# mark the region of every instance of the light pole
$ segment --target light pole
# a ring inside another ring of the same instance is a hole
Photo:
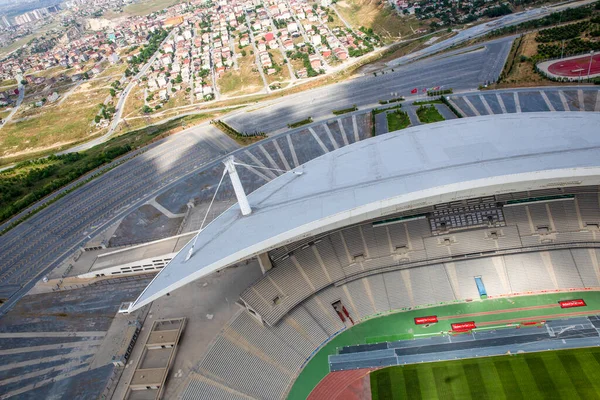
[[[593,58],[594,50],[590,51],[590,59],[588,69],[588,82],[590,81],[590,77],[591,67]]]

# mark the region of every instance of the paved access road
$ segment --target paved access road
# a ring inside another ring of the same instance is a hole
[[[19,94],[15,106],[10,113],[3,121],[4,122],[0,123],[0,128],[7,124],[11,120],[18,110],[24,98],[25,92],[25,87],[19,81],[18,86]]]
[[[151,149],[74,191],[0,237],[0,295],[14,296],[0,308],[0,312],[10,307],[33,286],[33,280],[51,269],[85,242],[89,236],[101,231],[109,224],[143,201],[146,196],[166,188],[182,176],[236,149],[237,144],[214,128],[204,124],[170,137]]]
[[[408,96],[413,88],[421,89],[436,86],[458,90],[476,89],[480,85],[496,80],[502,69],[514,38],[508,37],[477,45],[449,53],[436,56],[407,65],[396,68],[391,72],[375,76],[371,75],[357,78],[343,83],[323,87],[285,97],[266,105],[262,104],[252,109],[224,118],[225,121],[241,131],[261,131],[272,133],[286,127],[287,123],[302,120],[310,116],[315,120],[333,117],[332,110],[347,108],[355,103],[358,107],[377,104],[379,100],[391,99],[393,92],[400,96]]]

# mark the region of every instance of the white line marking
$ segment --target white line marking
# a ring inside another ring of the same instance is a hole
[[[258,147],[264,155],[268,161],[272,168],[278,169],[282,169],[280,167],[275,161],[272,157],[261,144]]]
[[[259,166],[263,168],[267,168],[257,157],[247,150],[245,150],[245,152],[257,166]],[[268,174],[271,178],[275,178],[278,176],[272,171],[267,169],[263,169],[267,175]]]
[[[339,146],[328,126],[327,123],[324,123],[323,126],[326,132],[329,139],[333,145],[335,150],[339,148]]]
[[[328,153],[329,151],[327,148],[315,132],[312,127],[309,127],[309,130],[314,139],[316,140],[321,148],[324,152],[324,153]]]
[[[348,137],[343,126],[341,122],[341,119],[337,119],[338,125],[342,134],[342,138],[344,143],[344,145],[348,145],[349,143]]]
[[[479,97],[483,104],[485,108],[489,115],[491,115],[495,114],[491,108],[483,95],[479,95]]]
[[[301,164],[299,164],[291,138],[291,137],[288,133],[287,138],[288,144],[290,149],[295,167],[297,167]]]
[[[547,94],[543,91],[539,91],[547,106],[551,112],[555,112],[556,111],[554,107],[547,96]]]
[[[559,91],[559,96],[561,100],[564,110],[565,111],[571,111],[566,98],[563,91]]]
[[[480,113],[474,106],[470,101],[467,96],[462,96],[463,99],[467,105],[476,116],[480,116],[481,115]]]
[[[507,112],[507,110],[504,103],[502,98],[501,98],[500,94],[496,93],[496,97],[498,101],[502,111],[505,115]]]
[[[273,143],[280,158],[285,167],[286,170],[291,170],[291,168],[280,147],[277,141],[277,139],[275,139],[271,142]]]
[[[360,138],[358,132],[356,117],[356,115],[352,115],[353,128],[354,132],[355,142],[361,141],[360,140]]]

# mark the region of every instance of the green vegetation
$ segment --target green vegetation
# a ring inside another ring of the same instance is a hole
[[[596,51],[600,50],[600,42],[589,41],[576,38],[565,42],[564,51],[564,56],[586,53],[590,51]],[[555,58],[560,57],[563,52],[562,46],[559,44],[544,44],[546,43],[538,45],[538,55],[531,60],[535,63],[540,59]]]
[[[450,88],[449,89],[445,89],[429,91],[428,89],[427,93],[427,96],[439,96],[447,94],[452,94],[454,89]]]
[[[450,103],[446,97],[447,96],[441,96],[440,99],[458,118],[463,118],[463,115]]]
[[[306,69],[308,77],[314,77],[319,75],[320,73],[315,70],[314,69],[310,63],[309,54],[304,52],[298,51],[294,53],[290,51],[288,51],[286,55],[292,60],[302,60],[303,64]]]
[[[396,102],[400,102],[406,100],[402,97],[397,97],[399,98],[394,98],[387,100],[380,100],[379,103],[383,105]]]
[[[506,311],[500,314],[489,313],[469,318],[477,323],[520,318],[529,318],[533,321],[540,318],[547,319],[549,315],[559,316],[573,311],[557,307],[505,312],[515,309],[552,304],[556,304],[559,300],[583,298],[588,305],[584,311],[589,311],[589,315],[595,315],[600,308],[600,292],[572,292],[568,293],[556,293],[532,296],[525,296],[482,300],[465,303],[461,302],[446,304],[425,305],[411,309],[404,309],[397,312],[374,316],[335,336],[316,353],[305,366],[294,383],[287,400],[304,400],[321,379],[325,377],[329,371],[328,364],[328,355],[337,354],[337,349],[344,346],[369,343],[377,337],[404,334],[434,335],[451,329],[450,323],[455,321],[443,319],[443,317],[494,311]],[[415,326],[413,318],[427,315],[437,315],[440,320],[438,324]],[[479,398],[495,398],[492,396],[483,396]],[[402,397],[408,399],[418,397]]]
[[[250,133],[244,132],[243,133],[239,132],[229,125],[224,122],[220,120],[212,120],[210,123],[222,131],[229,136],[242,145],[247,145],[262,139],[266,137],[266,134],[263,132],[254,132]]]
[[[579,23],[571,24],[563,26],[541,30],[536,38],[537,42],[545,43],[550,42],[561,40],[572,39],[577,37],[585,30],[589,27],[589,22],[581,22]]]
[[[151,33],[148,38],[148,44],[143,47],[137,55],[133,56],[130,62],[131,65],[136,66],[146,63],[151,57],[155,54],[163,40],[167,37],[168,33],[166,30],[160,29]],[[127,70],[125,73],[127,74]]]
[[[344,114],[351,112],[359,110],[355,104],[353,107],[344,109],[336,110],[333,111],[334,116],[335,115],[339,115]]]
[[[510,14],[512,13],[512,10],[508,4],[505,3],[498,6],[489,8],[483,12],[483,16],[484,15],[489,18],[494,18]]]
[[[390,110],[399,109],[402,107],[402,103],[391,107],[383,108],[380,109],[378,108],[373,109],[372,112],[373,115],[377,115],[377,114]]]
[[[207,114],[198,114],[198,115],[178,118],[162,124],[130,132],[111,139],[86,151],[58,156],[52,155],[46,158],[37,159],[18,163],[15,167],[0,172],[0,222],[7,219],[58,189],[74,181],[83,175],[108,163],[134,149],[139,148],[166,136],[176,129],[180,128],[183,123],[192,122],[211,117]]]
[[[600,398],[600,348],[589,348],[502,356],[390,367],[372,372],[370,376],[373,400],[394,399],[448,399],[452,398],[469,399],[499,398],[562,399],[568,400]]]
[[[572,8],[562,11],[553,13],[543,18],[524,22],[515,26],[510,26],[492,31],[487,37],[500,36],[514,33],[519,31],[536,29],[567,22],[581,20],[589,17],[592,15],[594,4],[584,7]],[[600,3],[596,1],[596,7]]]
[[[415,105],[419,105],[438,104],[443,104],[443,103],[440,97],[438,99],[423,101],[415,101],[411,104]]]
[[[424,123],[431,123],[438,122],[446,120],[439,112],[434,105],[422,105],[417,109],[416,113],[420,121]]]
[[[407,113],[400,110],[395,110],[397,111],[387,113],[386,118],[387,118],[388,130],[389,132],[393,132],[408,127],[411,123],[409,117]]]
[[[294,128],[302,126],[313,122],[313,121],[312,117],[309,117],[303,120],[288,124],[289,129],[290,128]]]

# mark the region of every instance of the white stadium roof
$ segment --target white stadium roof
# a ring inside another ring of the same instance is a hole
[[[186,284],[239,261],[291,242],[352,224],[398,212],[451,201],[519,191],[571,186],[600,185],[600,113],[546,113],[509,114],[460,119],[429,125],[423,125],[361,141],[326,154],[301,166],[302,176],[287,172],[247,196],[254,212],[242,217],[238,204],[234,205],[202,230],[198,235],[193,256],[185,261],[192,243],[188,243],[152,281],[130,308],[134,310]]]

